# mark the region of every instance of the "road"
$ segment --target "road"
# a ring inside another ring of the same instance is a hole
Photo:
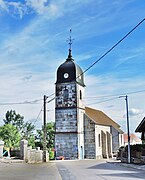
[[[106,163],[106,161],[98,160],[82,160],[80,161],[60,161],[56,162],[56,164],[60,174],[61,174],[62,180],[123,180],[141,180],[145,179],[145,171],[141,170],[139,170],[127,167],[121,166],[120,163]]]
[[[106,160],[85,160],[67,161],[63,160],[61,161],[55,161],[47,163],[38,164],[16,163],[8,163],[10,162],[4,163],[0,162],[0,180],[123,180],[141,180],[145,179],[145,171],[131,168],[119,165],[121,164],[116,162],[111,163],[111,162],[107,163]]]
[[[55,163],[48,163],[36,164],[18,163],[0,163],[0,180],[62,180],[62,179],[56,167]]]

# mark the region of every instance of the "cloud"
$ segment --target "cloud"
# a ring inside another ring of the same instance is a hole
[[[143,111],[144,110],[140,109],[131,108],[129,111],[129,115],[132,116],[142,116],[143,112]]]
[[[26,14],[28,13],[28,7],[24,4],[20,2],[14,2],[10,1],[12,2],[0,0],[0,9],[1,11],[5,11],[12,16],[15,16],[15,18],[18,14],[20,17],[21,18]]]
[[[55,4],[53,3],[47,3],[50,1],[46,0],[26,0],[26,4],[28,7],[33,9],[33,12],[34,10],[37,14],[42,15],[54,17],[54,16],[58,16],[60,13],[59,8],[55,2]]]
[[[8,9],[6,3],[2,0],[0,0],[0,8],[7,11]]]
[[[23,2],[8,1],[0,0],[0,9],[1,11],[5,11],[10,15],[16,17],[19,15],[20,18],[23,18],[24,15],[31,14],[37,14],[46,16],[50,18],[51,17],[56,17],[60,15],[61,14],[59,8],[59,6],[57,6],[57,3],[49,3],[49,1],[47,0],[26,0],[22,3]]]
[[[27,75],[29,76],[24,76],[22,79],[22,80],[27,81],[29,81],[32,77],[32,75]]]

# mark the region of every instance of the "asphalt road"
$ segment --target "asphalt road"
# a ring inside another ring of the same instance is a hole
[[[62,180],[55,165],[55,163],[51,163],[35,164],[17,163],[0,163],[0,180]]]
[[[60,161],[56,162],[57,167],[62,178],[62,180],[123,180],[141,180],[145,179],[145,171],[122,166],[120,163],[106,163],[106,161],[98,160],[82,160],[80,161]]]
[[[111,162],[107,163],[106,160],[85,160],[67,161],[63,160],[61,161],[55,161],[47,163],[37,164],[15,163],[4,163],[0,162],[0,180],[141,180],[145,179],[145,171],[131,168],[123,166],[119,163],[115,162],[111,163]]]

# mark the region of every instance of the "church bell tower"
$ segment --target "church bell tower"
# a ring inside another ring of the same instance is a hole
[[[84,81],[83,72],[81,68],[75,63],[72,57],[71,46],[71,35],[70,38],[70,47],[68,57],[65,62],[58,67],[57,72],[57,79],[55,84],[56,86],[55,94],[56,98],[55,105],[55,143],[56,159],[62,156],[66,159],[83,159],[84,157],[84,107],[85,109],[83,100],[84,96],[84,86],[85,88]]]

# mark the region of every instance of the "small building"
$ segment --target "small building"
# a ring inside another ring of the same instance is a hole
[[[142,144],[142,143],[141,139],[134,134],[130,134],[130,145],[141,144]],[[127,146],[128,144],[128,135],[127,134],[123,134],[124,140],[124,146]]]
[[[145,116],[138,126],[135,131],[136,132],[142,133],[141,134],[141,140],[144,141],[145,141]]]
[[[85,158],[89,159],[108,158],[109,158],[116,154],[119,148],[119,147],[123,145],[123,131],[121,130],[119,125],[110,118],[104,113],[103,112],[89,107],[85,107],[84,124],[84,145],[85,153],[84,151]]]

